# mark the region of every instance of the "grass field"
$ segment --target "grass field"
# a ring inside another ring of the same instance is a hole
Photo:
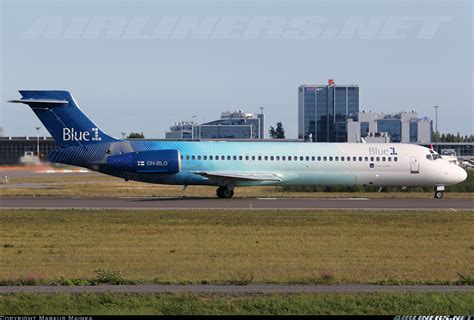
[[[183,186],[158,185],[128,181],[96,173],[68,175],[55,174],[57,175],[46,174],[39,176],[10,178],[10,184],[3,187],[0,191],[0,196],[19,197],[31,197],[35,196],[60,197],[180,197],[215,197],[216,187],[200,186],[191,186],[183,192]],[[433,198],[433,192],[315,192],[284,192],[276,187],[238,187],[236,191],[235,197],[266,197],[309,198],[358,197],[383,198]],[[451,192],[447,191],[446,198],[474,198],[474,192]],[[32,188],[30,184],[38,184],[43,188]]]
[[[346,211],[240,210],[214,211],[208,210],[166,211],[88,210],[9,210],[0,210],[0,283],[16,283],[22,279],[30,283],[53,282],[62,278],[70,282],[77,279],[97,279],[99,269],[104,275],[135,282],[184,283],[237,283],[260,282],[296,283],[405,282],[453,282],[460,279],[460,275],[471,282],[474,275],[474,211],[386,211],[380,212]]]
[[[0,314],[20,314],[24,315],[33,314],[75,314],[96,315],[113,314],[164,315],[195,314],[214,315],[226,314],[237,315],[253,314],[268,315],[272,314],[291,315],[317,314],[321,315],[374,314],[384,315],[409,314],[465,315],[474,313],[474,294],[450,294],[348,294],[344,295],[332,294],[316,294],[312,295],[302,294],[294,295],[246,296],[242,297],[213,295],[169,294],[160,295],[146,294],[142,295],[120,294],[56,294],[50,295],[16,294],[3,295],[0,301]]]

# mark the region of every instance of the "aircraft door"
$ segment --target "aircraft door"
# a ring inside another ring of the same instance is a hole
[[[413,173],[419,173],[419,158],[417,157],[411,157],[410,168],[410,172]]]

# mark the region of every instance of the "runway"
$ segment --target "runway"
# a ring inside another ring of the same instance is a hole
[[[391,210],[428,209],[433,210],[440,209],[463,210],[474,210],[474,199],[398,199],[394,198],[380,199],[356,198],[323,199],[293,198],[239,198],[229,199],[207,198],[46,198],[37,197],[35,198],[0,198],[0,208],[49,208],[53,209],[70,208],[95,209],[334,209],[355,210],[364,209]]]
[[[109,285],[87,286],[8,286],[0,287],[0,294],[13,293],[82,293],[100,293],[104,292],[123,293],[184,293],[207,294],[230,294],[234,295],[251,294],[282,294],[305,293],[321,294],[326,293],[343,293],[347,294],[354,293],[405,293],[409,292],[414,293],[470,293],[474,292],[474,286],[463,286],[455,285],[451,286],[433,285],[378,285],[356,284],[334,285],[294,285],[272,284],[230,285],[164,285],[155,284],[151,285]]]

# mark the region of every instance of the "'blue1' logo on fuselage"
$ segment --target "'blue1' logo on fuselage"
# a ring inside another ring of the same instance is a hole
[[[393,155],[397,155],[397,153],[395,149],[395,147],[384,148],[376,147],[369,147],[369,154],[372,155],[384,155],[388,156]]]

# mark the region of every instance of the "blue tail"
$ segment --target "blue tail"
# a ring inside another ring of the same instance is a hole
[[[96,143],[113,142],[118,140],[106,134],[101,130],[80,110],[71,94],[67,91],[37,90],[19,90],[20,94],[22,95],[22,99],[9,101],[11,102],[28,104],[32,109],[57,143],[62,147],[79,146]]]

